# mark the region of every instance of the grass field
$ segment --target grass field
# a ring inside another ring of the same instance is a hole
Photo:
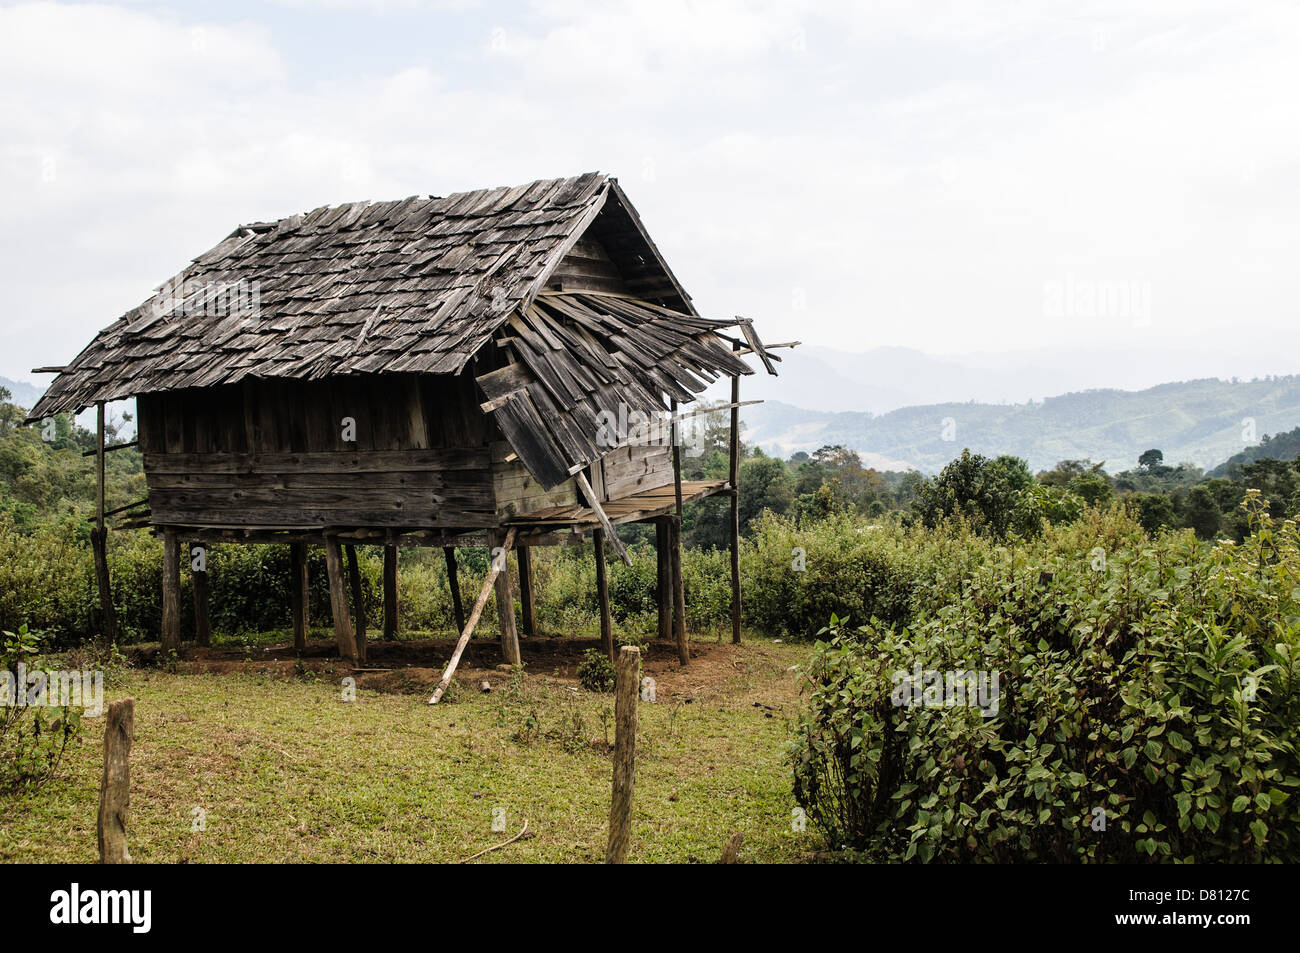
[[[527,818],[527,836],[475,862],[588,862],[604,860],[611,777],[612,697],[580,690],[569,669],[540,660],[519,677],[497,670],[463,672],[449,702],[429,707],[423,669],[405,691],[357,689],[355,701],[344,701],[340,686],[345,670],[273,667],[249,661],[242,671],[179,673],[143,668],[116,668],[108,674],[105,699],[136,698],[129,841],[135,862],[445,862],[461,860],[517,834]],[[732,833],[744,835],[743,861],[793,861],[820,847],[814,834],[793,831],[790,771],[784,760],[785,733],[800,691],[797,671],[807,648],[754,639],[739,646],[705,643],[690,668],[676,671],[668,646],[651,647],[646,671],[659,672],[656,704],[641,703],[632,862],[715,861]],[[35,793],[0,796],[0,862],[94,862],[104,718],[95,718],[70,750],[57,778]],[[491,694],[477,691],[480,678],[492,681]]]

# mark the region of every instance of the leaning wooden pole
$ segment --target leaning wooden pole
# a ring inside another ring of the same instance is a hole
[[[100,864],[130,864],[131,860],[126,839],[130,800],[130,753],[133,737],[133,698],[111,702],[107,709],[104,744],[104,764],[101,782],[97,828],[99,859]]]
[[[106,646],[116,643],[116,623],[106,551],[105,493],[106,473],[105,446],[105,405],[103,401],[96,401],[97,432],[96,457],[96,515],[95,526],[91,533],[92,551],[102,619],[102,635]]]
[[[463,631],[466,623],[464,608],[458,582],[458,571],[454,547],[448,546],[443,548],[445,561],[453,607],[454,617],[458,632]]]
[[[615,650],[612,632],[612,623],[606,561],[605,556],[604,531],[600,529],[593,529],[593,536],[597,591],[600,625],[600,634],[602,650],[613,664],[615,661]]]
[[[489,572],[467,623],[462,629],[457,645],[440,681],[428,704],[437,704],[443,696],[459,663],[461,656],[495,586],[496,578],[500,571],[494,559],[489,562]],[[516,531],[513,526],[508,532],[503,543],[503,548],[507,554],[513,545]]]
[[[738,479],[739,457],[739,394],[740,380],[739,375],[733,375],[731,381],[731,401],[733,405],[730,414],[730,450],[729,473],[730,495],[730,545],[732,642],[738,645],[741,641],[741,597],[739,551],[739,496]]]
[[[674,633],[680,663],[684,666],[689,664],[690,655],[685,621],[684,582],[682,562],[682,535],[683,503],[680,449],[680,424],[674,420],[672,427],[672,454],[675,494],[675,513],[670,524],[670,547],[672,555],[671,569],[674,606]],[[675,417],[677,403],[674,399],[671,406]]]
[[[633,646],[622,646],[616,663],[615,742],[613,761],[612,788],[606,863],[621,864],[626,861],[631,842],[635,768],[635,756],[640,675],[640,650]]]

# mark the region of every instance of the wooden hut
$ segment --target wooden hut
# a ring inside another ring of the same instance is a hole
[[[739,639],[736,469],[738,380],[751,353],[773,374],[772,358],[746,321],[702,318],[668,267],[615,179],[600,173],[519,186],[379,203],[357,202],[238,228],[142,304],[103,330],[57,377],[30,414],[32,419],[99,406],[101,494],[95,545],[102,594],[109,615],[102,481],[104,402],[134,397],[148,491],[147,508],[126,525],[149,527],[165,538],[162,648],[178,651],[180,546],[210,542],[287,543],[294,551],[293,622],[297,644],[306,645],[306,546],[325,547],[338,650],[347,658],[365,660],[365,642],[352,629],[343,557],[358,543],[385,545],[385,632],[395,631],[398,546],[428,545],[444,547],[461,630],[468,630],[455,578],[455,547],[477,545],[517,551],[525,636],[534,634],[529,547],[595,539],[605,644],[612,654],[603,554],[606,543],[626,558],[615,531],[619,523],[655,521],[659,545],[661,634],[675,634],[682,663],[688,662],[680,563],[680,522],[683,503],[729,493],[732,507],[733,638]],[[730,479],[682,483],[677,445],[617,422],[671,419],[671,430],[681,429],[679,408],[723,375],[732,378]],[[510,572],[493,572],[504,657],[519,662]]]

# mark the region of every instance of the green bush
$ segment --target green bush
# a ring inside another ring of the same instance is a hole
[[[583,661],[578,665],[577,674],[579,682],[588,691],[600,693],[608,693],[614,690],[616,682],[616,673],[614,665],[602,651],[597,649],[588,649],[584,652]]]
[[[836,621],[807,668],[811,691],[791,745],[796,797],[829,840],[894,861],[1300,861],[1300,770],[1296,746],[1300,696],[1300,534],[1292,521],[1276,526],[1256,496],[1247,500],[1254,534],[1242,546],[1200,547],[1188,532],[1148,541],[1138,524],[1115,509],[1048,533],[1035,547],[992,549],[940,606],[924,609],[910,626],[882,624],[849,628]],[[894,691],[898,672],[928,670],[998,671],[1001,682],[996,716],[989,717],[972,705],[900,706]]]

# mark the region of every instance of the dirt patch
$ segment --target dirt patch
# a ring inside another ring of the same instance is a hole
[[[180,674],[258,674],[289,679],[308,677],[336,679],[353,676],[359,688],[403,694],[429,694],[437,683],[456,645],[453,638],[368,642],[366,665],[354,668],[340,659],[332,641],[312,641],[299,653],[289,644],[250,649],[235,647],[186,647],[172,668]],[[679,665],[675,643],[660,639],[643,648],[643,674],[655,679],[657,697],[690,701],[725,691],[766,661],[762,645],[751,643],[691,642],[691,665]],[[521,654],[526,674],[577,684],[577,670],[587,650],[600,648],[598,639],[544,638],[520,639]],[[470,640],[457,670],[456,679],[464,688],[475,688],[486,678],[495,690],[509,678],[499,644],[491,639]],[[156,647],[141,647],[130,654],[133,665],[156,666],[160,655]]]

